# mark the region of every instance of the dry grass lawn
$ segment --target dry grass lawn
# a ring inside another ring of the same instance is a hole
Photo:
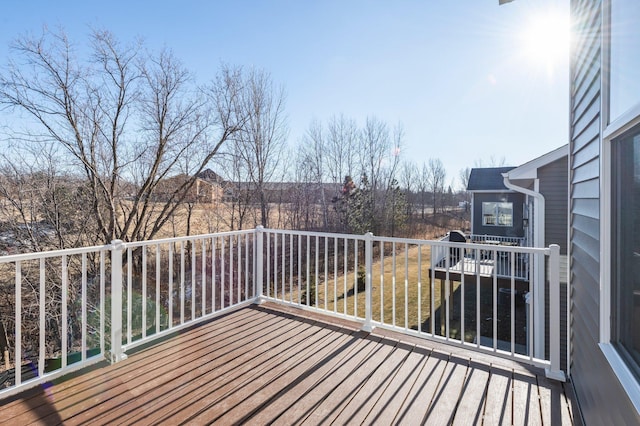
[[[441,279],[432,280],[430,275],[431,253],[430,247],[422,246],[398,244],[394,260],[390,246],[386,247],[382,262],[378,251],[373,267],[372,320],[403,328],[432,332],[432,321],[435,334],[446,335],[446,309],[443,305],[445,288]],[[326,277],[323,270],[318,274],[316,303],[313,303],[314,290],[311,285],[310,305],[339,314],[353,315],[356,311],[358,318],[365,318],[365,293],[362,286],[358,289],[358,275],[351,270],[345,274],[339,270],[336,274],[331,261]],[[466,342],[475,342],[477,330],[477,286],[474,280],[468,280],[464,287],[464,338]],[[461,339],[462,332],[461,313],[462,283],[452,280],[449,291],[449,338]],[[482,336],[491,338],[493,334],[493,302],[494,296],[492,287],[480,286],[480,332]],[[498,326],[498,339],[509,341],[511,332],[509,307],[498,306],[497,316]],[[292,286],[287,275],[285,281],[285,298],[296,301],[299,295],[304,304],[307,296],[304,275],[300,281],[302,286],[299,294],[297,289],[298,281],[295,275]],[[525,337],[524,329],[525,315],[521,308],[516,309],[516,341],[523,345]],[[311,281],[315,281],[312,274]]]

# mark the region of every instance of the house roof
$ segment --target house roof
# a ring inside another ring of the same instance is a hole
[[[511,191],[504,186],[502,174],[512,170],[516,167],[497,167],[493,168],[473,168],[471,171],[467,188],[468,191]]]
[[[219,175],[212,170],[208,168],[198,174],[197,177],[205,181],[207,181],[213,183],[224,183],[224,179]]]
[[[568,143],[558,148],[511,170],[507,173],[510,180],[527,179],[533,179],[537,178],[537,173],[538,169],[556,161],[564,157],[568,157]]]

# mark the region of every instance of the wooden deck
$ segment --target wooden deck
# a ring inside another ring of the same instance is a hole
[[[574,424],[574,405],[569,385],[545,379],[541,371],[505,360],[378,329],[370,334],[358,330],[358,325],[289,308],[266,304],[242,309],[183,332],[129,355],[128,359],[115,365],[101,365],[58,383],[49,384],[0,402],[0,423],[23,425],[38,422],[45,424],[238,424],[425,424],[510,424],[525,425],[548,424]]]

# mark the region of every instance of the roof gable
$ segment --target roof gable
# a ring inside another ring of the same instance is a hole
[[[212,170],[208,168],[197,174],[197,177],[205,181],[207,181],[211,183],[224,183],[224,179]]]
[[[516,167],[498,167],[494,168],[473,168],[471,171],[467,188],[468,191],[511,191],[504,186],[502,174],[514,169]]]
[[[509,173],[509,179],[517,180],[520,179],[533,179],[537,178],[538,169],[539,169],[560,159],[568,156],[569,152],[568,147],[568,143],[558,148],[511,170]]]

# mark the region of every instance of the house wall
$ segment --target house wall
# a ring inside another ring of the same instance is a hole
[[[599,280],[600,266],[600,249],[611,250],[600,245],[600,213],[599,209],[600,187],[601,119],[602,23],[602,0],[571,0],[571,11],[576,39],[571,58],[570,115],[570,255],[572,332],[571,354],[572,358],[571,377],[586,424],[640,424],[640,418],[598,346],[599,340],[600,284]]]
[[[197,179],[195,189],[192,188],[193,196],[198,202],[207,203],[212,203],[222,201],[223,197],[223,189],[220,183],[207,181],[201,179]]]
[[[525,195],[518,193],[473,193],[473,214],[472,233],[479,235],[488,235],[503,236],[524,237],[523,222],[523,207],[525,199]],[[496,201],[503,202],[512,202],[514,212],[513,223],[514,227],[492,226],[483,226],[482,221],[482,202],[494,202]]]
[[[560,245],[560,252],[563,256],[567,254],[568,206],[568,158],[564,157],[556,161],[546,165],[538,169],[539,191],[545,198],[545,246],[552,244],[556,244]]]

